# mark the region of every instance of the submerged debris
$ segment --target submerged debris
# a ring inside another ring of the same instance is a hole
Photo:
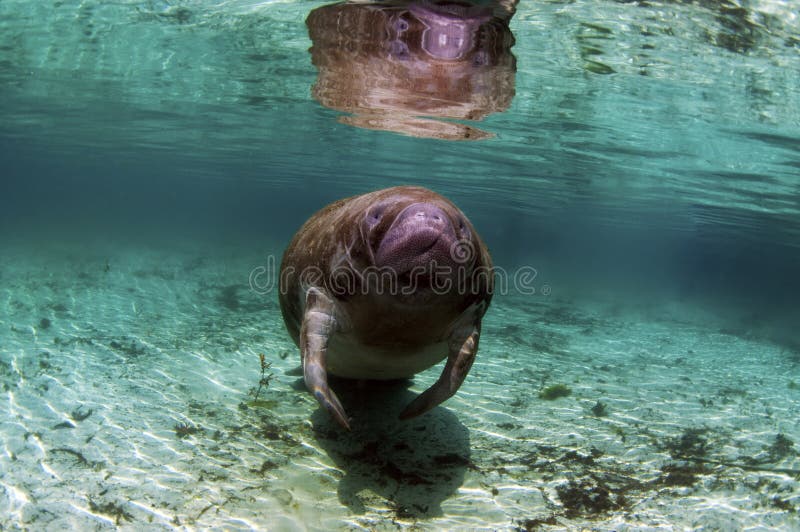
[[[62,453],[67,454],[71,456],[76,459],[78,464],[84,466],[89,467],[95,469],[100,469],[103,465],[103,461],[91,461],[86,458],[82,453],[70,448],[62,447],[60,448],[55,448],[50,450],[51,453]]]
[[[84,407],[82,405],[74,409],[70,414],[70,416],[73,421],[79,422],[84,420],[91,416],[93,412],[92,408],[84,412],[80,410]]]

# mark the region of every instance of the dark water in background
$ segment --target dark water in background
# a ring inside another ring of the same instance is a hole
[[[337,122],[338,113],[322,106],[309,95],[317,73],[311,62],[305,16],[322,3],[182,2],[5,2],[0,3],[0,238],[47,243],[59,239],[178,242],[190,239],[233,240],[247,246],[286,242],[308,215],[333,199],[390,185],[410,183],[428,186],[454,199],[471,217],[501,266],[533,265],[555,292],[577,295],[600,288],[622,300],[627,296],[696,298],[760,323],[796,324],[800,263],[800,28],[794,2],[697,3],[683,2],[524,2],[510,24],[516,39],[516,93],[509,111],[493,114],[477,125],[496,137],[477,142],[449,142],[353,128]]]

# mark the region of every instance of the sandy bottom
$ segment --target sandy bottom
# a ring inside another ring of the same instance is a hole
[[[597,530],[715,529],[790,530],[800,529],[800,425],[800,353],[717,326],[690,308],[581,304],[550,296],[497,296],[485,322],[479,358],[457,396],[425,416],[405,423],[394,419],[406,403],[438,377],[438,367],[408,383],[358,387],[340,381],[334,385],[353,419],[353,433],[343,433],[318,407],[297,377],[286,374],[298,366],[299,354],[283,329],[275,294],[259,295],[248,288],[251,269],[264,264],[266,252],[129,249],[47,251],[5,245],[0,270],[0,390],[4,407],[0,433],[0,529],[158,529],[381,530],[414,529],[559,530],[585,527]],[[272,377],[254,398],[261,376],[259,355],[264,353]],[[552,399],[543,398],[554,384],[570,394]]]

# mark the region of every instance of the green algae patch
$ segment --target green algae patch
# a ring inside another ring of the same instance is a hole
[[[554,400],[563,397],[565,397],[571,394],[571,389],[567,385],[563,384],[555,384],[544,388],[539,394],[539,399],[550,400]]]

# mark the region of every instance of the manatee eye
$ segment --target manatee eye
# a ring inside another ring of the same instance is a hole
[[[460,235],[462,238],[466,238],[469,236],[470,232],[466,225],[464,218],[460,217],[457,220],[457,225],[458,231]]]
[[[403,33],[409,29],[409,22],[402,18],[396,18],[392,23],[395,30],[399,33]]]
[[[389,52],[390,56],[395,58],[399,60],[408,60],[411,55],[407,45],[401,41],[396,40],[389,43]]]
[[[472,67],[478,67],[485,66],[489,65],[489,57],[487,52],[483,50],[479,50],[473,57],[472,60]]]
[[[382,217],[385,210],[385,206],[381,205],[377,205],[369,210],[366,215],[366,222],[369,228],[373,227],[379,223]]]

